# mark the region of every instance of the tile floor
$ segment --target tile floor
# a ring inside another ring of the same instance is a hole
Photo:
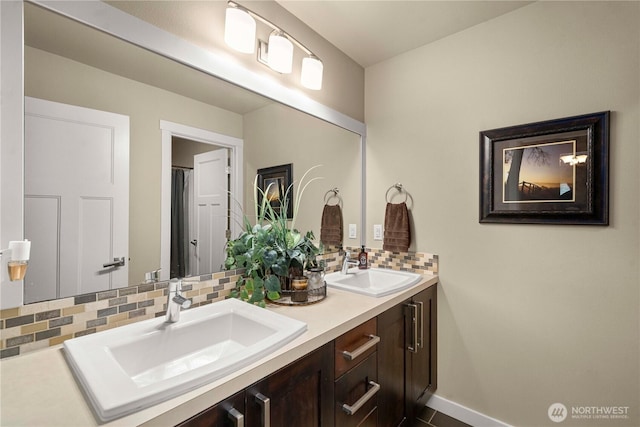
[[[418,420],[414,427],[424,427],[428,426],[433,427],[472,427],[467,424],[442,413],[438,412],[431,408],[425,406],[424,410],[418,415]]]

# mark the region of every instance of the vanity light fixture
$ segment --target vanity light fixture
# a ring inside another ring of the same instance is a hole
[[[258,61],[264,63],[277,72],[287,74],[292,72],[294,45],[301,49],[307,56],[302,60],[301,82],[303,86],[313,90],[320,90],[322,86],[323,65],[321,60],[307,48],[290,35],[266,19],[233,1],[228,1],[225,18],[225,42],[234,49],[243,53],[253,53],[255,49],[256,29],[256,19],[273,29],[269,37],[268,45],[261,41],[261,49],[266,48],[266,52],[258,52]]]
[[[289,40],[284,33],[278,30],[275,30],[270,33],[268,44],[268,53],[267,62],[270,67],[274,70],[281,73],[288,74],[292,72],[293,54],[293,44]]]
[[[565,154],[560,156],[560,161],[565,164],[572,166],[580,164],[585,163],[587,159],[587,154],[578,153],[576,154]]]
[[[323,65],[322,61],[313,55],[303,58],[302,63],[301,80],[301,84],[306,87],[313,90],[320,90],[322,86]]]
[[[256,22],[247,11],[237,7],[227,7],[225,17],[225,30],[224,39],[227,45],[240,52],[245,53],[253,53],[255,48],[256,28]]]

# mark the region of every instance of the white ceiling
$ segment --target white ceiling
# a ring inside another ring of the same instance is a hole
[[[363,67],[367,67],[491,19],[533,2],[531,1],[462,1],[454,0],[444,1],[422,0],[314,0],[310,1],[290,0],[275,0],[282,6]]]

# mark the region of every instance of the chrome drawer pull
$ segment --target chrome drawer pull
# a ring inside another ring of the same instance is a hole
[[[366,337],[370,338],[370,340],[352,352],[346,351],[346,350],[342,352],[343,356],[348,360],[353,360],[361,355],[368,350],[373,347],[380,342],[380,337],[376,336],[377,335],[367,334]]]
[[[262,412],[262,427],[270,427],[270,399],[262,394],[258,392],[255,396],[256,402],[261,406]]]
[[[342,409],[349,415],[353,415],[368,401],[380,390],[380,385],[375,382],[370,380],[368,383],[371,387],[362,397],[351,406],[346,403],[342,405]]]
[[[231,421],[233,422],[233,426],[236,427],[244,427],[244,415],[237,410],[238,409],[232,408],[228,411],[228,416]]]

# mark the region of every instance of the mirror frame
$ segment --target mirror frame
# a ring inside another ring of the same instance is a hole
[[[40,0],[25,0],[163,56],[310,115],[360,135],[361,173],[361,222],[360,245],[366,244],[366,128],[365,124],[318,102],[299,91],[286,87],[217,54],[194,45],[189,42],[98,0],[77,2],[63,2]],[[24,143],[24,79],[23,75],[24,57],[24,1],[0,1],[0,85],[2,96],[0,115],[0,189],[2,196],[0,207],[0,249],[7,247],[10,240],[22,240],[24,235],[23,215],[24,165],[23,147]],[[0,291],[1,309],[23,305],[23,282],[13,282],[9,284],[8,273],[2,261]]]

